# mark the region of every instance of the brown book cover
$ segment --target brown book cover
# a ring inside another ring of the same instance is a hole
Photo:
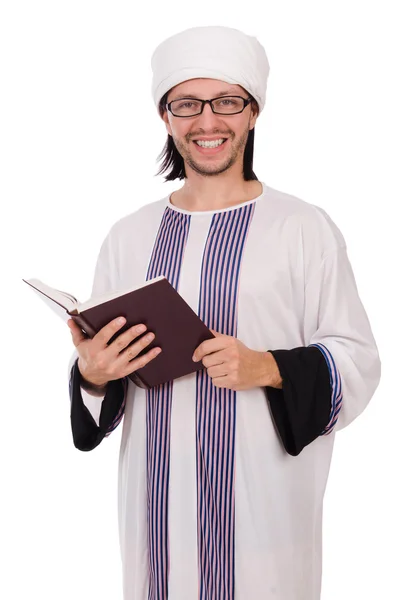
[[[151,282],[146,282],[143,286],[103,301],[95,305],[84,309],[84,303],[80,305],[74,297],[44,285],[38,280],[23,280],[43,296],[48,305],[48,299],[57,305],[53,309],[59,313],[59,308],[64,309],[67,318],[72,318],[91,339],[99,330],[116,317],[125,316],[126,324],[110,339],[109,344],[119,335],[132,326],[141,323],[146,324],[147,330],[142,335],[150,331],[156,335],[154,339],[142,352],[140,356],[154,347],[160,346],[163,351],[146,365],[128,376],[136,385],[147,389],[205,368],[200,360],[197,364],[191,360],[194,350],[204,341],[215,337],[204,323],[165,277],[160,276]],[[139,336],[132,343],[138,340]]]

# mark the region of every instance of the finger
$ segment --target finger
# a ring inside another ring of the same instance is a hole
[[[206,340],[199,345],[195,350],[191,359],[195,362],[202,360],[202,358],[208,354],[216,352],[224,349],[227,346],[223,337],[216,337],[209,340]]]
[[[135,359],[128,363],[128,366],[125,371],[123,377],[124,377],[143,367],[156,358],[162,351],[160,347],[155,347],[148,351],[138,358]]]
[[[218,365],[223,365],[227,363],[228,361],[228,356],[226,352],[227,351],[221,350],[219,351],[205,355],[201,360],[206,368],[212,367]]]
[[[125,325],[126,321],[125,317],[119,317],[112,320],[106,325],[92,338],[95,346],[98,346],[98,348],[103,349],[107,348],[108,341],[112,338],[114,334],[118,331]]]
[[[207,372],[208,374],[211,378],[224,377],[228,375],[229,369],[229,368],[226,363],[222,363],[207,368]]]
[[[150,345],[154,339],[154,335],[153,332],[149,332],[141,338],[123,350],[119,355],[119,364],[128,367],[128,363],[133,359],[137,357],[140,353]]]
[[[132,341],[146,331],[146,326],[143,324],[139,324],[131,327],[127,330],[119,335],[107,348],[107,353],[111,354],[114,358],[118,357],[119,353],[126,349],[130,345]]]
[[[82,341],[86,339],[86,337],[80,328],[73,320],[74,319],[70,319],[66,322],[69,327],[72,335],[72,340],[75,347],[77,347]]]

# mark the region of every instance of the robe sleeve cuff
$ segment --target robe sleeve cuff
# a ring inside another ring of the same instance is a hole
[[[125,409],[126,395],[128,383],[126,378],[121,379],[109,382],[104,399],[102,401],[101,411],[98,426],[89,410],[84,404],[81,393],[81,376],[76,359],[71,369],[69,383],[69,392],[71,403],[71,414],[70,412],[73,441],[76,448],[83,451],[88,451],[93,449],[118,426],[122,419]]]
[[[314,345],[306,347],[300,347],[289,350],[276,350],[270,351],[277,363],[283,383],[282,389],[266,387],[267,398],[274,422],[286,451],[295,457],[309,444],[322,434],[330,431],[329,427],[333,422],[332,400],[332,385],[327,360],[323,350]]]

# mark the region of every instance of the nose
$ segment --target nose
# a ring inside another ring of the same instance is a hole
[[[199,124],[203,126],[203,129],[206,125],[208,127],[215,122],[219,122],[221,115],[213,113],[213,112],[209,103],[205,103],[207,104],[204,104],[203,112],[199,115],[196,117],[198,121]]]

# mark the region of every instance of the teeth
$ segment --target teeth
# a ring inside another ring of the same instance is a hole
[[[220,139],[218,140],[210,141],[206,141],[196,140],[195,143],[200,146],[202,147],[209,148],[213,148],[217,147],[222,144],[225,140],[224,139]]]

